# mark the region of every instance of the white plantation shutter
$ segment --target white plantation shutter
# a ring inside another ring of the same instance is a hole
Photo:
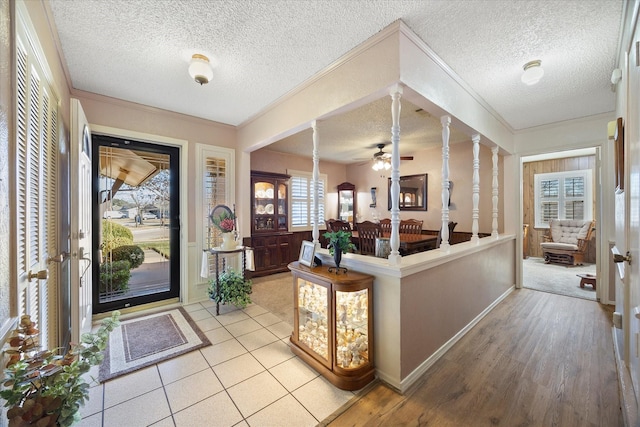
[[[579,170],[566,172],[535,174],[534,178],[535,186],[535,227],[540,228],[548,227],[549,220],[556,219],[590,220],[592,216],[592,193],[591,170]]]
[[[291,226],[294,231],[296,228],[303,229],[310,229],[313,225],[312,221],[313,201],[315,196],[313,192],[312,181],[312,174],[308,172],[289,170],[287,172],[291,177]],[[326,184],[327,178],[326,174],[320,174],[318,185],[318,224],[324,224],[325,216],[325,202]]]
[[[49,267],[46,261],[50,254],[55,254],[58,246],[56,193],[57,187],[57,137],[58,127],[57,100],[47,81],[43,79],[43,69],[35,59],[35,55],[23,28],[19,27],[16,42],[16,117],[17,177],[16,187],[17,221],[17,267],[18,315],[29,314],[40,330],[40,343],[50,348],[58,345],[57,328],[56,298],[57,274],[55,267],[49,269],[49,279],[28,281],[29,272],[36,273]]]

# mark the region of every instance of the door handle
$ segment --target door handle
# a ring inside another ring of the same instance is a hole
[[[33,279],[42,280],[47,279],[48,277],[48,272],[45,268],[45,270],[41,270],[37,272],[29,271],[28,276],[27,276],[30,283]]]
[[[627,261],[629,265],[631,265],[632,259],[630,252],[627,252],[626,255],[618,254],[613,254],[613,261],[616,263],[620,263],[626,261]]]
[[[60,263],[64,261],[65,259],[69,254],[68,252],[63,252],[59,254],[54,256],[52,256],[47,258],[47,264],[54,263],[52,262]]]

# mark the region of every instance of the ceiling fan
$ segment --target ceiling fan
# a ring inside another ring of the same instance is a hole
[[[381,143],[377,144],[378,152],[374,153],[372,160],[373,160],[373,169],[377,171],[383,169],[387,170],[391,168],[391,154],[383,151],[385,144]],[[400,160],[413,160],[413,156],[400,156]]]

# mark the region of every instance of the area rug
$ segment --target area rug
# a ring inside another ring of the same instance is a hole
[[[183,308],[179,308],[129,319],[120,322],[120,326],[111,332],[104,360],[99,369],[99,381],[103,382],[134,371],[186,353],[211,344],[210,342]]]
[[[568,266],[553,264],[545,264],[542,258],[531,257],[523,261],[523,286],[531,289],[574,297],[592,300],[596,300],[596,292],[591,285],[587,285],[582,289],[579,285],[581,280],[578,274],[596,274],[596,268],[595,264],[587,264],[580,266]]]
[[[252,291],[251,298],[252,302],[268,310],[282,320],[293,326],[293,280],[291,272],[286,272],[252,279]]]

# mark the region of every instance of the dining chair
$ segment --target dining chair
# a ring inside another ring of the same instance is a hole
[[[453,233],[453,231],[457,224],[457,222],[450,221],[448,224],[449,234],[449,241],[451,241],[451,237]],[[435,247],[436,249],[440,247],[441,243],[441,228],[438,233],[438,234]]]
[[[344,221],[336,219],[328,219],[330,220],[325,220],[326,228],[327,226],[327,231],[339,231],[339,230],[351,232],[352,230],[349,222]]]
[[[399,234],[422,234],[422,229],[423,221],[412,219],[406,220],[401,220],[399,230]]]
[[[379,221],[380,227],[383,234],[384,235],[390,235],[391,233],[391,219],[389,218],[384,218]]]
[[[381,237],[382,235],[381,228],[379,224],[374,223],[370,221],[365,221],[357,224],[357,228],[359,239],[359,250],[361,254],[366,255],[375,255],[376,238]]]

